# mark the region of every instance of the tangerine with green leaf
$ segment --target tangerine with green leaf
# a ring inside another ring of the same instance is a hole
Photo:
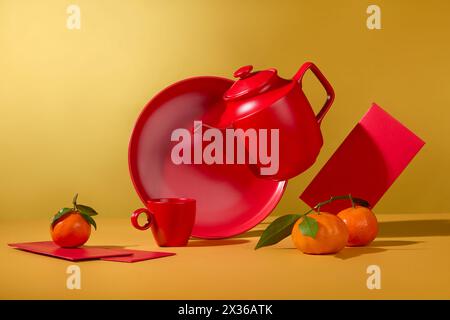
[[[97,213],[93,208],[83,205],[77,203],[77,199],[78,195],[75,195],[72,208],[61,208],[53,218],[50,228],[50,232],[53,240],[59,247],[70,248],[81,246],[87,242],[91,233],[91,226],[92,224],[96,230],[96,224],[92,216],[97,215]]]
[[[321,255],[322,254],[331,254],[339,252],[346,246],[349,236],[347,228],[344,222],[340,218],[335,215],[323,212],[318,213],[309,213],[298,220],[293,226],[291,236],[295,246],[304,253],[309,254]]]

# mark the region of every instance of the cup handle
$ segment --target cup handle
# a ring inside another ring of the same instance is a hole
[[[132,213],[131,218],[131,222],[134,227],[139,230],[147,230],[151,225],[153,220],[152,213],[146,208],[139,208]],[[147,217],[147,221],[143,226],[139,225],[138,220],[139,215],[143,213],[145,213]]]
[[[298,72],[294,75],[293,79],[300,83],[301,86],[303,77],[307,70],[311,70],[318,79],[325,89],[327,94],[327,99],[324,105],[317,115],[316,114],[316,119],[319,125],[323,119],[330,108],[334,100],[335,96],[334,90],[331,85],[315,64],[311,62],[305,62],[301,67]]]

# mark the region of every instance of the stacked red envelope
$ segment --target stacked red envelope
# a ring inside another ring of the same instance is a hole
[[[74,261],[78,261],[100,259],[105,261],[128,262],[135,262],[158,258],[175,255],[175,253],[163,252],[157,252],[137,250],[121,249],[114,249],[97,246],[89,246],[77,248],[62,248],[58,246],[51,241],[46,241],[42,242],[14,243],[8,245],[14,248],[30,252],[54,257]]]

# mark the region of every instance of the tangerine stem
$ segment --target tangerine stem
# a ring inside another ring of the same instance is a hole
[[[74,210],[77,210],[77,203],[78,193],[76,193],[74,197],[72,202],[74,206]]]
[[[351,193],[348,195],[352,205],[352,208],[355,208],[355,203],[353,198],[351,194]]]
[[[302,217],[307,215],[314,211],[315,210],[317,210],[317,213],[320,214],[320,208],[325,205],[333,202],[337,200],[344,200],[348,199],[351,201],[353,209],[355,207],[355,203],[354,199],[351,194],[346,194],[348,195],[336,196],[331,196],[330,199],[326,200],[327,201],[320,202],[311,209],[304,214],[303,213]]]

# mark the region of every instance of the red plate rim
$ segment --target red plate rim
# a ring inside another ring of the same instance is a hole
[[[150,99],[141,111],[136,119],[129,139],[128,148],[128,167],[133,186],[141,201],[145,205],[147,200],[142,196],[134,177],[132,165],[131,166],[132,161],[131,157],[133,145],[138,129],[138,125],[140,122],[143,115],[154,101],[167,90],[186,82],[199,79],[217,79],[227,81],[232,85],[233,81],[227,78],[216,76],[195,76],[193,77],[189,77],[171,84],[160,91]],[[223,239],[232,237],[250,230],[260,223],[270,215],[279,203],[283,195],[287,185],[287,180],[282,181],[277,181],[278,185],[275,192],[277,194],[272,203],[273,208],[265,213],[263,214],[256,215],[245,224],[245,228],[242,228],[239,233],[224,234],[215,236],[207,235],[192,234],[192,237],[204,239]]]

